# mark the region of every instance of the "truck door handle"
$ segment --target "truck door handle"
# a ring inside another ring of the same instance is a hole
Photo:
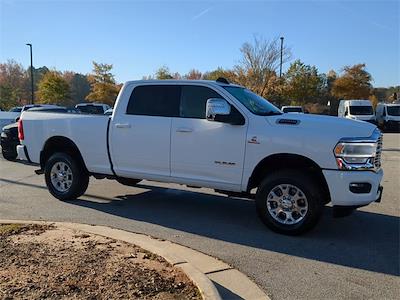
[[[127,123],[118,123],[114,125],[116,126],[114,127],[119,128],[131,128],[131,124]]]
[[[178,128],[176,131],[176,132],[189,133],[193,131],[193,129],[189,128]]]

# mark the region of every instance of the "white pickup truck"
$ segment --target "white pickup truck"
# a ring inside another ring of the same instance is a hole
[[[224,78],[216,81],[133,81],[125,83],[117,99],[113,114],[109,116],[83,115],[71,115],[52,113],[23,113],[19,122],[19,136],[21,143],[17,150],[20,158],[40,164],[39,174],[44,173],[47,186],[52,195],[61,200],[75,199],[86,192],[90,176],[100,179],[104,178],[115,179],[125,185],[135,185],[143,179],[210,188],[227,195],[254,198],[258,214],[264,223],[274,231],[291,235],[299,234],[313,227],[321,216],[324,205],[330,202],[338,212],[342,208],[353,209],[380,200],[382,191],[380,184],[383,174],[380,163],[382,140],[380,131],[373,124],[334,117],[300,114],[284,114],[265,99],[240,86],[229,84]]]

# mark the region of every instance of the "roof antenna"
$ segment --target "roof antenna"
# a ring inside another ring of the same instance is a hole
[[[229,84],[229,81],[226,79],[222,77],[220,77],[215,81],[218,82],[228,84]]]

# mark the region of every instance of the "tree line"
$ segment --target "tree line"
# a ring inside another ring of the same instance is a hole
[[[278,70],[280,65],[281,51],[278,38],[267,40],[261,37],[254,37],[254,41],[244,43],[240,49],[241,58],[238,64],[229,69],[220,68],[202,73],[193,67],[186,75],[171,71],[167,66],[162,66],[153,74],[143,77],[143,79],[161,79],[215,80],[219,77],[223,77],[234,83],[242,85],[248,88],[279,106],[284,105],[301,105],[313,113],[332,113],[336,111],[339,99],[370,99],[375,106],[378,101],[391,101],[400,90],[400,86],[385,88],[373,88],[371,75],[366,69],[366,65],[361,63],[350,66],[344,66],[339,73],[333,70],[326,73],[320,73],[316,66],[308,65],[298,59],[291,62],[286,72],[279,77]],[[83,102],[99,102],[106,103],[112,106],[122,85],[117,83],[112,72],[113,65],[93,62],[93,71],[89,74],[82,74],[71,71],[63,72],[45,67],[33,68],[35,98],[37,103],[49,103],[69,106]],[[28,103],[31,95],[30,80],[30,68],[26,69],[12,59],[0,65],[0,107],[4,109]],[[290,48],[282,47],[282,60],[284,64],[292,60],[292,52]]]

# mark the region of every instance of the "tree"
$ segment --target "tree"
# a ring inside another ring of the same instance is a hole
[[[202,78],[202,74],[199,70],[193,69],[191,69],[184,77],[189,80],[200,80]]]
[[[392,102],[397,100],[398,96],[396,96],[400,94],[400,86],[394,86],[396,87],[391,87],[385,88],[381,87],[377,88],[374,88],[373,93],[373,94],[377,96],[378,100],[382,102],[386,101],[388,102]]]
[[[301,60],[297,60],[291,64],[285,76],[285,93],[287,98],[291,100],[291,104],[296,105],[303,105],[309,102],[314,102],[312,103],[320,102],[324,95],[323,95],[326,87],[325,85],[326,81],[324,76],[318,73],[317,67],[313,66],[307,65],[300,61]]]
[[[117,86],[115,81],[114,76],[111,72],[113,65],[111,64],[107,64],[97,63],[93,61],[93,72],[88,77],[90,84],[91,88],[90,92],[85,99],[89,101],[106,103],[113,106],[119,91],[119,87]]]
[[[43,66],[39,68],[33,68],[34,89],[34,91],[37,91],[38,89],[38,85],[41,80],[46,73],[50,71],[46,66]],[[28,80],[29,86],[29,90],[31,89],[30,84],[30,67],[28,67],[27,72],[29,75],[29,82]]]
[[[369,98],[370,102],[371,100],[372,105],[374,108],[375,109],[379,101],[378,100],[377,96],[375,95],[370,95]]]
[[[343,99],[367,99],[371,93],[371,89],[372,87],[371,83],[372,79],[371,74],[365,70],[365,64],[357,64],[353,66],[345,66],[343,69],[343,74],[337,78],[333,83],[332,90],[332,95],[338,98]]]
[[[60,72],[54,71],[48,71],[42,78],[38,84],[37,99],[38,103],[63,105],[67,106],[71,104],[70,91],[69,85]]]
[[[159,80],[174,79],[173,75],[170,72],[169,68],[166,66],[161,66],[155,73],[155,78]]]
[[[236,79],[236,74],[231,70],[226,70],[220,67],[218,67],[218,68],[212,71],[206,72],[203,75],[203,79],[206,80],[216,80],[221,77],[227,79],[228,81],[238,83]]]
[[[253,43],[246,42],[242,46],[240,50],[242,54],[242,58],[239,65],[235,66],[236,80],[241,84],[252,90],[258,94],[264,96],[269,80],[272,76],[276,76],[276,72],[280,64],[280,52],[281,54],[279,39],[278,37],[270,41],[260,37],[255,36]],[[291,50],[284,45],[282,52],[282,60],[284,64],[291,59]]]
[[[30,95],[29,78],[27,73],[22,66],[22,65],[13,60],[9,60],[5,63],[0,63],[0,106],[4,109],[8,109],[19,104],[23,104],[27,99],[30,99]]]
[[[85,102],[86,97],[87,97],[90,92],[90,84],[88,79],[87,76],[82,74],[69,71],[67,71],[63,73],[63,78],[67,81],[70,87],[70,94],[73,105],[74,104]]]

